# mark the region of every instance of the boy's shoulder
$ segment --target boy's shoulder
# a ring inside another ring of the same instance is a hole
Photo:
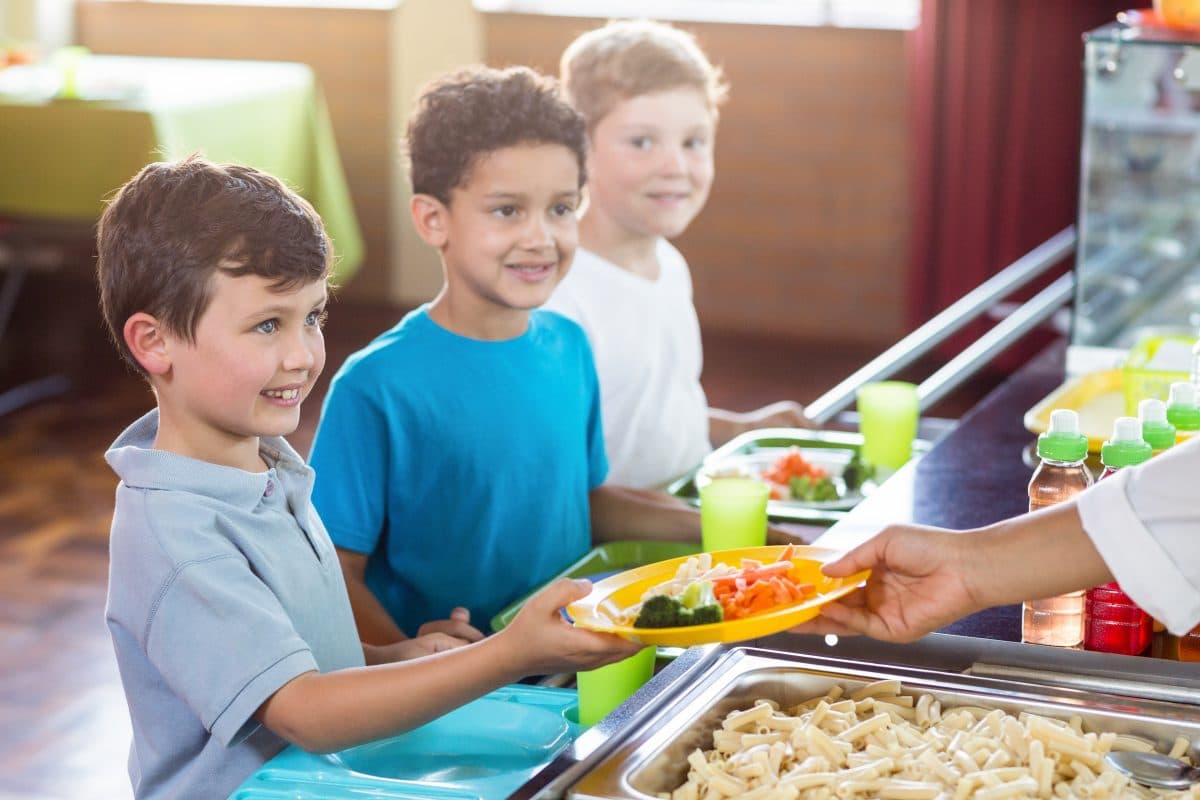
[[[375,379],[392,373],[397,367],[413,361],[426,358],[436,339],[435,325],[429,317],[427,306],[422,306],[409,312],[393,327],[379,334],[365,346],[350,355],[339,368],[334,380],[341,381],[352,375],[356,379]]]
[[[538,308],[531,311],[530,322],[531,330],[540,346],[577,346],[588,347],[585,330],[575,321],[554,308]]]
[[[239,512],[249,512],[258,505],[274,478],[290,493],[310,491],[313,472],[281,437],[263,441],[264,449],[276,464],[272,473],[253,473],[209,463],[153,448],[158,419],[156,409],[141,417],[120,435],[104,456],[121,481],[113,523],[113,543],[154,549],[165,566],[235,552],[230,517]]]

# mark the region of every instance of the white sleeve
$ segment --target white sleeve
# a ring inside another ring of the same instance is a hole
[[[1120,586],[1137,604],[1177,635],[1182,635],[1200,623],[1200,481],[1200,437],[1173,448],[1141,466],[1122,470],[1079,496],[1078,509],[1085,529]]]

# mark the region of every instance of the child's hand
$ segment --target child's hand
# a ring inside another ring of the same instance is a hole
[[[454,649],[469,644],[468,640],[439,632],[421,634],[414,638],[404,640],[379,648],[385,653],[384,660],[389,661],[401,661],[419,658],[448,650]]]
[[[818,424],[806,416],[804,407],[798,403],[789,400],[776,402],[745,414],[744,418],[745,430],[773,427],[820,428]]]
[[[561,579],[531,597],[507,628],[499,634],[512,648],[526,674],[549,674],[592,669],[622,660],[639,652],[645,646],[611,634],[601,634],[572,626],[559,612],[564,606],[587,595],[591,588],[590,581]]]
[[[484,639],[484,634],[470,624],[470,613],[468,609],[461,607],[457,607],[452,610],[449,618],[445,620],[433,620],[425,623],[418,629],[418,637],[424,636],[428,634],[441,633],[470,642],[476,642]]]

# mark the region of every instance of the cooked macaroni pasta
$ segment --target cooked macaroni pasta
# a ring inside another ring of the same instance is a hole
[[[688,781],[665,797],[671,800],[855,800],[862,797],[897,800],[1005,800],[1009,798],[1200,798],[1200,784],[1185,792],[1153,790],[1137,785],[1103,761],[1108,751],[1125,749],[1152,750],[1154,744],[1135,737],[1085,731],[1079,716],[1065,722],[1025,712],[1015,716],[1002,710],[965,706],[946,709],[931,695],[904,695],[899,680],[872,682],[846,696],[841,686],[785,711],[771,700],[757,700],[752,707],[731,712],[713,735],[713,750],[694,750],[688,757]],[[1176,739],[1170,754],[1187,759],[1188,740]]]

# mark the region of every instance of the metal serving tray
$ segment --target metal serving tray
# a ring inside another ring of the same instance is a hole
[[[842,468],[863,445],[861,433],[793,428],[765,428],[748,432],[736,437],[707,456],[698,467],[669,485],[667,492],[694,505],[699,505],[697,477],[707,470],[719,470],[726,465],[740,466],[760,456],[770,460],[794,446],[804,451],[823,451],[829,455],[816,459],[836,478],[840,476]],[[767,514],[773,520],[822,525],[831,525],[840,520],[874,487],[875,482],[869,482],[862,492],[838,502],[768,501]],[[914,458],[931,450],[932,443],[923,439],[915,439],[912,448]]]
[[[1014,714],[1025,711],[1065,720],[1078,714],[1086,729],[1134,735],[1156,742],[1160,750],[1167,751],[1178,735],[1193,741],[1191,756],[1197,757],[1196,742],[1200,740],[1200,712],[1192,705],[1126,697],[888,665],[840,667],[828,660],[790,653],[736,648],[726,652],[672,702],[626,736],[566,792],[570,798],[644,800],[672,790],[687,780],[687,755],[696,748],[712,749],[711,735],[730,710],[750,707],[758,698],[769,698],[787,707],[826,693],[833,685],[840,685],[849,692],[875,680],[900,679],[905,692],[931,693],[945,708],[964,705],[1003,709]]]

